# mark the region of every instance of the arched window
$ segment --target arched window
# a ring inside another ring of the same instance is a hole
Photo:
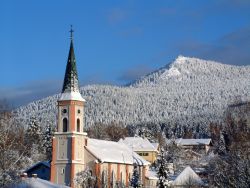
[[[80,119],[77,119],[77,132],[80,132]]]
[[[111,182],[111,188],[115,188],[116,186],[116,177],[114,172],[112,169],[111,179],[110,184]]]
[[[68,122],[67,118],[64,118],[63,121],[63,132],[67,132],[68,130]]]
[[[123,175],[121,171],[120,176],[120,184],[122,187],[123,183]]]
[[[102,188],[105,188],[107,185],[106,179],[106,175],[105,171],[102,171]]]

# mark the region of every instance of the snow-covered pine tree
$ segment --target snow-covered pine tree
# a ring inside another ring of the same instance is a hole
[[[159,167],[157,174],[159,179],[158,180],[157,184],[158,188],[167,188],[168,186],[168,170],[166,166],[165,152],[163,148],[161,148],[160,154],[158,159]]]
[[[94,188],[96,183],[96,177],[93,176],[91,170],[87,167],[85,170],[78,173],[77,173],[75,178],[74,179],[74,183],[78,186],[82,188]]]
[[[27,140],[25,140],[27,144],[32,146],[32,144],[37,144],[39,143],[40,145],[42,138],[42,133],[40,125],[36,119],[35,117],[31,117],[28,127],[28,128],[25,134],[25,139]]]
[[[25,137],[24,141],[29,151],[28,151],[27,155],[31,157],[31,159],[35,162],[42,160],[44,160],[47,158],[44,156],[43,139],[43,135],[40,124],[38,122],[36,118],[32,117],[28,126],[28,128],[25,133]]]
[[[136,163],[134,163],[134,167],[132,177],[130,181],[130,183],[133,188],[137,188],[141,187],[140,178],[138,167]]]
[[[219,156],[220,155],[225,155],[226,153],[226,146],[224,136],[221,132],[220,134],[220,137],[217,148]]]
[[[43,133],[43,149],[45,153],[47,160],[51,160],[52,158],[52,139],[53,133],[56,131],[52,128],[52,124],[48,121],[46,125],[45,129]]]

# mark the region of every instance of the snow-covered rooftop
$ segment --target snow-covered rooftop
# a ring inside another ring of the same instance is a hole
[[[177,186],[190,185],[202,185],[204,184],[200,177],[194,172],[190,166],[187,166],[177,177],[172,183],[171,185]]]
[[[70,188],[67,186],[55,184],[49,181],[44,180],[39,178],[26,178],[26,179],[20,182],[19,184],[11,186],[11,188]]]
[[[26,170],[24,171],[27,172],[32,169],[40,165],[43,165],[49,168],[50,168],[50,162],[48,161],[41,161],[37,163],[32,166]]]
[[[188,139],[178,138],[180,139],[176,139],[175,141],[177,145],[209,145],[211,143],[211,139]]]
[[[117,142],[109,141],[94,139],[88,139],[88,144],[86,147],[86,149],[102,162],[110,162],[119,163],[132,164],[136,162],[139,165],[149,165],[150,163],[131,150],[132,149],[122,143]]]
[[[79,92],[63,92],[65,93],[61,93],[61,95],[59,99],[59,101],[70,100],[83,101],[84,103],[85,99],[83,99],[83,98]]]
[[[122,143],[128,146],[134,151],[157,151],[157,149],[152,143],[151,144],[147,138],[135,137],[127,137],[123,139],[121,139],[117,142],[120,143]]]
[[[158,176],[156,171],[149,170],[146,175],[146,178],[152,180],[153,179],[158,180]]]

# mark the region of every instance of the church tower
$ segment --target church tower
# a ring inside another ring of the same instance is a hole
[[[87,133],[83,132],[84,124],[83,118],[84,114],[84,103],[85,101],[82,97],[79,91],[78,79],[75,56],[74,52],[73,43],[73,31],[71,27],[70,48],[67,63],[64,80],[62,91],[61,95],[58,101],[58,115],[57,130],[54,135],[53,140],[53,146],[51,168],[51,181],[55,183],[69,186],[74,188],[74,184],[73,180],[77,172],[83,171],[85,167],[84,164],[84,147],[87,142]]]

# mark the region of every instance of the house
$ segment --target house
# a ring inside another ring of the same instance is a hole
[[[27,173],[28,177],[32,177],[33,174],[36,174],[38,178],[46,180],[50,180],[50,162],[48,161],[42,161],[40,162],[39,162],[35,164],[31,167],[29,169],[25,170],[25,173]]]
[[[191,149],[196,151],[199,152],[205,151],[205,153],[207,153],[212,145],[212,142],[210,138],[206,139],[188,139],[178,138],[180,139],[176,139],[175,142],[177,145],[178,146],[179,146],[185,149]]]
[[[154,144],[150,143],[148,139],[147,138],[137,137],[125,137],[124,139],[120,139],[118,142],[126,145],[132,149],[135,152],[146,160],[150,162],[151,163],[155,162],[156,158],[157,160],[158,150],[159,144],[155,143]]]
[[[97,178],[95,183],[98,188],[105,187],[110,188],[122,184],[128,187],[133,170],[134,163],[138,164],[140,171],[140,177],[141,181],[145,186],[147,182],[146,178],[148,167],[150,163],[137,154],[132,149],[122,142],[113,142],[88,138],[87,133],[83,131],[85,126],[84,115],[85,99],[81,96],[79,88],[77,71],[73,43],[73,31],[71,28],[70,48],[67,63],[61,95],[60,95],[58,100],[57,129],[53,136],[50,181],[57,184],[70,186],[71,187],[78,187],[74,180],[79,172],[81,172],[88,168],[91,172],[91,174]],[[154,146],[151,146],[153,151]]]
[[[170,183],[171,187],[182,188],[191,187],[196,188],[194,187],[199,187],[204,186],[204,184],[200,177],[194,172],[190,166],[187,166],[176,178],[175,180]]]
[[[156,171],[153,171],[149,170],[146,177],[146,185],[143,187],[148,188],[157,188],[158,176]]]

